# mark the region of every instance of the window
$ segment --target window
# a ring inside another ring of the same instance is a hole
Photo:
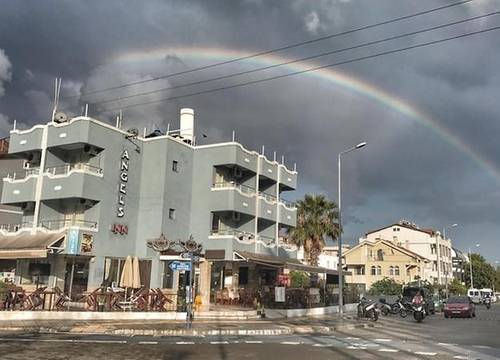
[[[377,275],[376,272],[376,268],[377,267],[373,266],[371,268],[371,275]]]
[[[395,266],[394,269],[394,274],[395,276],[399,276],[400,274],[399,266]]]
[[[172,163],[172,171],[174,172],[178,172],[178,161],[174,160]]]
[[[377,275],[382,275],[381,266],[377,266]]]
[[[436,244],[432,244],[430,245],[431,249],[431,254],[435,254],[436,252]]]
[[[383,261],[383,251],[384,250],[381,249],[377,250],[377,259],[375,260],[382,261]]]
[[[394,268],[395,267],[391,266],[389,268],[389,275],[393,276],[394,274]]]
[[[175,218],[175,209],[171,208],[169,210],[169,219],[174,220]]]
[[[365,271],[363,270],[365,270],[364,266],[360,266],[356,268],[356,275],[364,275]]]

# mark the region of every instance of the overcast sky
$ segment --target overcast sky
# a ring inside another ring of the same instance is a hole
[[[362,141],[368,141],[368,147],[345,156],[343,164],[343,201],[346,241],[353,243],[365,232],[405,218],[421,226],[439,229],[457,222],[460,226],[448,230],[456,247],[466,250],[480,243],[480,251],[490,261],[500,261],[500,146],[499,97],[500,30],[336,67],[331,78],[304,74],[250,86],[130,108],[123,111],[126,127],[177,127],[180,107],[195,108],[197,132],[208,134],[206,141],[228,140],[234,128],[238,140],[248,147],[260,150],[264,144],[267,157],[272,158],[274,150],[291,168],[296,161],[299,174],[299,191],[285,195],[291,200],[309,192],[324,193],[336,201],[337,172],[336,161],[337,153]],[[347,30],[448,4],[457,1],[369,0],[336,0],[146,1],[16,1],[0,0],[0,135],[6,136],[15,118],[22,128],[49,120],[54,78],[63,77],[63,107],[69,114],[79,114],[84,104],[181,84],[273,64],[277,58],[246,61],[85,97],[82,93],[189,69],[231,59],[237,54],[258,52]],[[304,57],[499,10],[498,1],[474,0],[469,3],[412,19],[327,40],[275,54],[287,58]],[[476,21],[365,48],[315,59],[304,64],[308,67],[334,63],[440,38],[500,25],[500,14]],[[203,85],[175,89],[119,102],[90,106],[90,116],[108,121],[117,113],[107,109],[225,86],[291,72],[292,68],[278,68]],[[343,77],[372,88],[368,93],[330,79]],[[421,115],[416,117],[400,111],[403,106],[410,106]],[[380,101],[380,93],[385,93],[390,103]]]

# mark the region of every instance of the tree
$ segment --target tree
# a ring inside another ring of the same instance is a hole
[[[458,279],[454,278],[451,282],[448,287],[448,290],[449,294],[454,295],[466,295],[467,293],[467,286],[463,285]]]
[[[400,295],[402,292],[402,285],[396,282],[394,279],[385,278],[384,279],[377,281],[372,284],[368,293],[371,295]]]
[[[338,209],[336,204],[328,199],[323,195],[314,195],[306,194],[303,200],[297,201],[297,224],[290,234],[291,243],[304,248],[304,253],[306,261],[312,265],[317,265],[319,256],[325,244],[326,238],[329,237],[335,240],[338,238],[339,231],[338,214]]]
[[[485,258],[479,254],[472,254],[470,261],[472,261],[473,284],[475,288],[479,289],[484,288],[492,288],[494,284],[495,274],[494,268],[490,264],[486,262]],[[470,286],[470,267],[466,265],[465,272],[465,282],[467,286]]]

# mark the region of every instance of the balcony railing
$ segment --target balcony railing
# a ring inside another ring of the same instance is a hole
[[[47,167],[43,173],[48,174],[55,176],[56,175],[66,175],[73,171],[79,171],[91,174],[98,175],[102,175],[103,171],[101,168],[85,163],[76,163],[74,164],[68,164],[57,166],[51,167]]]
[[[67,219],[65,220],[45,220],[41,221],[41,226],[49,230],[57,230],[69,227],[78,227],[98,230],[98,223],[93,221],[79,220]]]
[[[16,224],[0,224],[0,231],[7,232],[16,232],[22,229],[29,228],[33,227],[31,222],[22,222],[24,223]]]
[[[8,173],[4,178],[4,180],[13,181],[19,180],[23,180],[31,176],[36,176],[40,173],[40,168],[38,167],[32,167],[34,168],[30,168],[15,172],[11,173]]]
[[[255,238],[254,234],[252,233],[229,228],[225,229],[214,229],[210,231],[210,235],[213,236],[233,236],[238,238],[241,240],[251,240]]]
[[[242,193],[251,195],[255,195],[255,189],[251,187],[234,182],[230,181],[224,181],[220,182],[215,182],[212,188],[215,189],[220,189],[229,188],[238,190]]]
[[[273,195],[262,192],[257,192],[255,188],[235,182],[231,181],[220,181],[222,182],[217,182],[213,184],[212,189],[234,189],[238,190],[242,193],[250,195],[257,195],[262,198],[271,203],[277,203],[277,197]],[[281,203],[285,206],[292,209],[296,208],[296,203],[292,202],[280,198],[279,201]]]

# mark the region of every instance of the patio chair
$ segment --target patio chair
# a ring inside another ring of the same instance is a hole
[[[134,308],[140,311],[147,311],[149,307],[149,299],[150,293],[149,288],[143,286],[133,295],[131,296],[129,300],[130,304],[132,304],[133,308]]]
[[[228,306],[231,302],[231,299],[229,295],[229,289],[225,288],[222,291],[222,304],[228,304]]]
[[[42,295],[46,288],[47,287],[39,287],[24,299],[24,309],[29,311],[34,310],[39,307],[42,306],[43,308],[44,301],[41,295]]]
[[[84,301],[86,306],[86,310],[91,311],[97,311],[98,305],[97,297],[97,293],[101,291],[101,288],[98,288],[93,291],[89,293],[84,296]]]
[[[53,288],[56,298],[53,306],[57,311],[61,311],[65,309],[66,303],[71,301],[71,298],[66,295],[61,289],[56,286],[56,287]]]
[[[222,294],[221,290],[217,290],[216,292],[216,296],[215,303],[218,304],[222,304]]]
[[[153,293],[151,301],[151,310],[154,311],[158,311],[162,312],[167,310],[165,306],[168,303],[172,304],[174,302],[173,301],[167,298],[159,288],[154,288],[156,289],[152,289],[152,293]]]

